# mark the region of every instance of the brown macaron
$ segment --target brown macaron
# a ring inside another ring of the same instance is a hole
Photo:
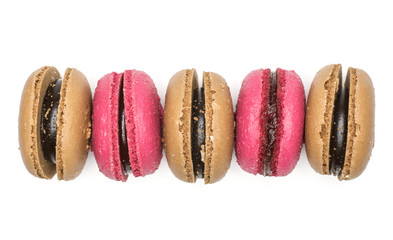
[[[356,178],[364,171],[370,158],[374,142],[374,131],[375,99],[374,88],[371,79],[364,70],[349,67],[345,81],[342,79],[342,68],[340,64],[326,66],[317,73],[312,83],[308,96],[306,117],[305,124],[305,143],[307,155],[310,164],[314,170],[321,174],[332,174],[338,176],[338,180],[348,180]]]
[[[163,131],[164,147],[169,166],[175,176],[181,180],[188,182],[195,182],[197,178],[204,178],[205,183],[213,183],[218,181],[223,178],[229,168],[232,155],[234,139],[234,117],[232,101],[229,88],[224,80],[220,75],[210,72],[204,72],[202,87],[199,89],[198,78],[195,69],[183,70],[176,73],[169,82],[166,94],[164,112],[164,127]]]
[[[40,178],[49,179],[53,177],[56,172],[59,180],[70,180],[76,178],[81,172],[85,164],[89,148],[91,131],[91,111],[92,97],[89,84],[85,76],[80,72],[73,68],[68,68],[62,80],[57,68],[45,66],[33,72],[27,80],[23,90],[20,106],[19,121],[19,139],[20,149],[23,161],[28,171],[33,175]]]

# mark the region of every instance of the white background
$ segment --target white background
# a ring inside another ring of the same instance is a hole
[[[392,118],[392,102],[393,8],[389,1],[272,1],[268,3],[261,1],[197,1],[190,3],[183,1],[161,1],[119,2],[111,0],[107,3],[74,1],[0,1],[1,138],[0,197],[0,239],[193,239],[290,239],[392,239],[393,196]],[[197,68],[200,77],[203,71],[217,72],[227,80],[235,105],[242,80],[251,70],[262,68],[276,68],[293,69],[302,77],[307,94],[314,75],[321,67],[334,63],[342,63],[345,70],[350,66],[365,69],[373,79],[376,93],[376,142],[372,157],[366,170],[359,178],[348,182],[340,182],[332,176],[322,176],[311,170],[303,148],[299,164],[288,177],[272,178],[251,175],[241,170],[234,157],[229,171],[223,180],[213,185],[183,183],[174,177],[168,168],[165,156],[155,174],[142,178],[131,177],[126,183],[112,181],[100,173],[91,152],[82,175],[74,181],[60,182],[55,178],[49,181],[35,178],[25,170],[18,148],[17,126],[20,97],[26,78],[36,69],[44,65],[56,66],[63,74],[67,67],[74,67],[85,73],[94,91],[98,79],[108,72],[135,69],[146,71],[155,81],[163,104],[167,84],[171,76],[183,68]]]

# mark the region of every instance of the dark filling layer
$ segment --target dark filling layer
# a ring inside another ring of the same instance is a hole
[[[194,175],[199,178],[204,178],[204,169],[205,165],[202,159],[202,152],[205,153],[205,119],[204,115],[205,111],[205,104],[204,87],[200,88],[196,88],[193,93],[192,105],[191,136],[191,143],[192,149],[191,149],[193,165]]]
[[[348,118],[349,96],[349,87],[350,83],[348,74],[347,78],[344,85],[342,80],[340,79],[338,91],[337,91],[334,104],[333,117],[331,128],[331,133],[329,155],[329,169],[330,173],[336,176],[340,174],[344,165],[346,148],[347,138],[347,122]]]
[[[264,176],[271,176],[273,171],[271,165],[273,159],[273,155],[275,142],[275,133],[277,126],[277,76],[275,72],[271,73],[270,83],[270,87],[269,100],[268,110],[267,143],[267,149],[265,158],[264,163]]]
[[[131,173],[131,166],[129,158],[128,145],[127,139],[126,124],[125,116],[124,103],[124,93],[123,89],[124,81],[123,77],[122,77],[120,85],[119,103],[118,110],[118,118],[119,140],[119,145],[120,157],[122,168],[124,174],[128,174]]]
[[[59,105],[61,85],[63,80],[59,79],[49,84],[45,95],[43,101],[41,116],[40,137],[41,135],[41,145],[44,157],[48,161],[56,163],[56,147],[57,125],[58,105]]]

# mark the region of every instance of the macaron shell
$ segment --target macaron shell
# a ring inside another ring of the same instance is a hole
[[[303,141],[304,122],[305,110],[305,96],[304,87],[300,78],[294,71],[290,71],[279,69],[276,70],[278,83],[277,92],[277,114],[280,118],[278,121],[279,124],[276,131],[276,141],[274,149],[272,165],[273,163],[275,165],[273,175],[276,176],[286,176],[294,169],[299,159]]]
[[[169,167],[175,176],[181,180],[187,182],[195,182],[195,178],[193,170],[193,165],[191,157],[191,117],[192,95],[194,89],[198,87],[197,75],[194,69],[189,70],[183,70],[176,73],[170,80],[166,92],[164,112],[164,123],[163,132],[165,153]]]
[[[307,157],[312,168],[317,172],[321,174],[329,174],[329,152],[330,142],[331,126],[335,96],[339,85],[339,77],[341,74],[341,65],[329,65],[322,68],[316,75],[311,85],[308,96],[305,125],[305,142]]]
[[[351,81],[350,90],[349,110],[348,119],[348,129],[346,155],[344,166],[342,173],[339,177],[340,180],[349,180],[358,177],[365,169],[370,158],[374,143],[375,111],[375,97],[374,88],[371,79],[367,73],[360,69],[349,68],[350,80]]]
[[[85,164],[89,148],[89,141],[91,133],[91,111],[92,99],[90,86],[85,76],[79,71],[73,68],[68,68],[65,73],[62,84],[60,95],[60,99],[58,111],[57,124],[56,161],[57,175],[59,180],[71,180],[76,178],[81,172]]]
[[[205,72],[204,75],[203,80],[205,95],[205,108],[206,138],[205,177],[205,183],[213,183],[218,181],[224,177],[228,169],[229,169],[232,156],[234,136],[234,118],[232,101],[229,88],[227,85],[225,80],[218,74],[210,72]]]
[[[162,156],[161,133],[162,120],[163,116],[163,111],[157,91],[153,81],[147,74],[141,71],[133,70],[124,71],[124,104],[126,121],[126,125],[128,145],[131,167],[134,176],[144,176],[148,174],[152,174],[158,168]]]
[[[118,118],[119,98],[121,78],[123,74],[118,74],[114,72],[106,75],[98,81],[93,100],[92,130],[92,150],[94,154],[100,171],[109,178],[120,181],[126,181],[127,177],[123,172],[120,160],[119,145],[119,131]]]
[[[270,69],[259,69],[251,72],[246,76],[242,84],[240,91],[236,108],[236,151],[237,161],[241,168],[246,171],[255,175],[261,170],[263,174],[263,161],[261,161],[261,152],[263,152],[266,145],[267,138],[263,137],[267,135],[266,128],[261,126],[266,126],[268,119],[266,115],[267,109],[269,101],[270,75],[271,74]]]
[[[51,179],[56,172],[56,165],[53,163],[45,160],[41,147],[40,126],[41,112],[41,108],[46,91],[50,83],[60,78],[60,75],[56,68],[45,66],[32,73],[27,80],[22,93],[19,116],[19,140],[21,155],[24,163],[28,171],[33,175],[40,178]]]

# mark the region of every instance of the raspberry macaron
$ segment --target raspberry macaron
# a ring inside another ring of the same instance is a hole
[[[163,110],[160,101],[156,88],[151,78],[145,72],[134,70],[128,70],[123,73],[111,73],[106,75],[99,80],[96,88],[93,100],[92,129],[92,149],[100,171],[109,178],[119,181],[127,181],[128,175],[132,174],[136,177],[143,176],[154,173],[159,166],[162,155],[162,143],[161,138]]]
[[[253,71],[247,75],[242,84],[240,91],[236,108],[236,140],[235,145],[237,160],[242,169],[255,175],[260,174],[266,176],[286,176],[294,169],[300,156],[303,140],[305,109],[305,94],[303,85],[299,76],[293,71],[284,70],[279,68],[274,72],[269,69],[261,69]]]

